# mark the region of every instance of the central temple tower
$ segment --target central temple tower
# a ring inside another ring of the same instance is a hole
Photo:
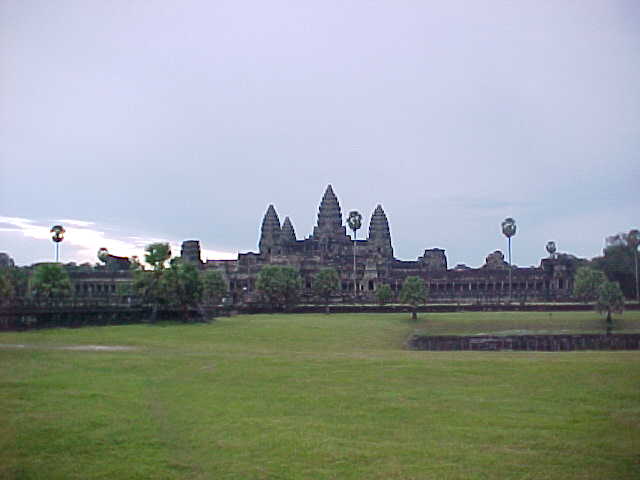
[[[331,185],[327,186],[319,207],[317,224],[314,228],[313,233],[313,238],[320,241],[340,238],[346,236],[346,229],[342,224],[342,217],[340,205]]]
[[[291,264],[298,264],[305,258],[312,261],[329,261],[333,265],[350,265],[353,252],[352,238],[347,234],[347,227],[343,224],[342,211],[337,197],[330,183],[324,193],[319,206],[316,224],[311,235],[305,240],[297,240],[293,224],[288,216],[282,224],[273,205],[269,205],[262,221],[259,244],[259,253],[271,261],[276,256],[278,262],[287,262]],[[360,251],[357,261],[365,264],[368,256],[374,262],[393,260],[393,251],[388,220],[382,206],[378,205],[372,214],[370,221],[368,239],[357,239]]]

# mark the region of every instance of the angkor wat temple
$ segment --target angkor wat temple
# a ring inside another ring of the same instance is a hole
[[[298,240],[291,220],[287,216],[281,224],[274,205],[269,205],[262,221],[259,243],[259,252],[239,253],[237,260],[209,260],[202,264],[199,241],[191,240],[183,242],[181,255],[183,259],[197,264],[204,268],[219,268],[225,275],[235,302],[255,301],[259,298],[255,288],[256,276],[264,265],[287,265],[298,269],[303,280],[303,300],[311,300],[313,296],[312,285],[315,274],[323,268],[335,268],[341,279],[341,291],[334,301],[352,301],[354,296],[353,241],[346,231],[339,202],[330,184],[321,199],[316,225],[307,239]],[[458,267],[448,268],[445,250],[437,248],[426,249],[415,261],[398,260],[394,256],[388,219],[381,205],[377,205],[371,216],[367,238],[356,242],[356,262],[355,287],[359,301],[375,301],[375,291],[381,284],[388,284],[394,292],[398,293],[405,278],[412,275],[422,277],[429,289],[429,302],[444,302],[468,301],[493,302],[506,300],[509,293],[509,266],[500,250],[489,254],[481,268]],[[545,301],[566,299],[571,296],[573,271],[572,257],[567,255],[554,255],[541,260],[540,266],[527,268],[512,267],[512,300],[517,301]]]

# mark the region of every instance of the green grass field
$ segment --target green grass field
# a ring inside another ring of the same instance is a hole
[[[594,313],[499,313],[423,314],[417,325],[410,322],[407,314],[345,315],[261,315],[224,318],[208,324],[172,324],[49,330],[0,334],[0,465],[0,479],[130,479],[599,479],[640,479],[640,352],[419,352],[403,350],[403,342],[414,329],[435,334],[490,333],[518,330],[565,331],[594,331],[603,325]],[[615,324],[623,331],[640,331],[640,312],[626,312]],[[129,351],[61,350],[61,346],[112,345],[136,347]]]

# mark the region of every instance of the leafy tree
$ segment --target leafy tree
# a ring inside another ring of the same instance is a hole
[[[133,286],[134,290],[144,301],[152,304],[152,313],[151,320],[155,321],[159,304],[163,303],[167,303],[166,289],[167,285],[163,280],[163,275],[165,268],[165,264],[172,254],[168,243],[154,243],[149,245],[145,249],[145,261],[152,266],[153,271],[148,271],[140,268],[138,262],[131,263],[134,270],[133,281]]]
[[[170,259],[171,255],[171,251],[170,247],[168,243],[163,243],[159,242],[157,243],[153,243],[149,245],[145,248],[145,260],[148,264],[152,266],[153,270],[163,270],[165,267],[165,263]]]
[[[400,293],[400,301],[405,304],[408,304],[412,306],[412,320],[417,320],[417,306],[425,302],[426,300],[426,290],[424,281],[420,278],[415,276],[408,276],[405,280]]]
[[[602,271],[587,267],[579,267],[574,278],[574,296],[586,302],[598,300],[600,286],[608,280]]]
[[[67,272],[60,264],[54,263],[44,263],[38,265],[35,270],[31,279],[31,290],[36,298],[50,300],[63,298],[69,296],[71,292],[71,283]]]
[[[144,268],[143,267],[139,260],[138,256],[132,256],[130,259],[130,270],[135,271],[141,270]]]
[[[338,274],[334,268],[326,268],[321,270],[315,275],[313,283],[313,289],[316,295],[324,300],[325,304],[325,311],[328,315],[330,311],[329,303],[331,298],[339,289],[340,281]]]
[[[635,293],[636,301],[640,303],[640,280],[639,276],[638,255],[638,248],[640,245],[640,231],[636,229],[631,229],[627,235],[627,244],[631,249],[633,253],[634,259],[634,273]]]
[[[161,289],[165,296],[166,303],[182,309],[184,318],[188,318],[188,308],[197,306],[202,297],[202,283],[198,271],[194,265],[184,262],[179,258],[171,259],[170,268],[163,272],[161,279]]]
[[[594,265],[605,273],[609,280],[618,282],[624,294],[629,297],[635,296],[635,269],[636,243],[637,235],[633,229],[628,233],[620,233],[606,238],[606,245],[602,256],[593,259]]]
[[[15,296],[15,290],[10,278],[9,273],[0,269],[0,306],[2,305],[11,303],[11,302]]]
[[[611,333],[612,325],[612,312],[622,312],[624,308],[624,295],[618,283],[616,282],[605,281],[599,288],[598,293],[598,298],[596,306],[597,309],[601,314],[606,312],[607,334]]]
[[[203,298],[209,303],[218,305],[228,290],[228,286],[222,274],[219,270],[207,270],[202,274],[203,294]]]
[[[14,290],[14,294],[16,298],[26,298],[29,293],[29,277],[30,277],[28,268],[24,267],[14,267],[6,269],[4,273],[7,275],[12,285]]]
[[[392,291],[389,285],[383,284],[377,288],[376,295],[379,304],[384,305],[390,302],[393,297]]]
[[[116,294],[119,296],[127,297],[133,295],[134,293],[134,288],[131,282],[117,282],[116,285]]]
[[[272,266],[264,266],[259,273],[257,278],[256,287],[262,294],[268,303],[274,307],[278,307],[284,309],[296,303],[301,284],[301,281],[297,270],[288,266]]]
[[[133,290],[134,294],[140,297],[146,302],[154,302],[159,295],[155,295],[158,285],[154,285],[154,280],[153,273],[148,270],[136,270],[133,274]]]

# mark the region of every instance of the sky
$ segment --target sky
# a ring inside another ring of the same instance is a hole
[[[299,240],[310,236],[323,192],[332,183],[345,216],[354,208],[364,215],[363,236],[375,206],[381,203],[388,215],[396,258],[412,260],[433,246],[446,249],[449,264],[481,265],[489,252],[507,247],[499,225],[506,216],[515,218],[519,230],[513,240],[513,262],[523,266],[538,265],[548,240],[556,241],[559,251],[589,258],[601,254],[606,236],[640,227],[638,191],[640,176],[640,2],[634,0],[438,1],[262,1],[0,0],[0,248],[21,265],[53,260],[54,248],[47,230],[59,222],[67,229],[60,260],[95,263],[97,249],[104,246],[115,255],[141,255],[146,243],[170,241],[175,255],[184,239],[200,239],[205,258],[235,258],[236,252],[257,251],[260,223],[270,202],[281,217],[290,216]]]

